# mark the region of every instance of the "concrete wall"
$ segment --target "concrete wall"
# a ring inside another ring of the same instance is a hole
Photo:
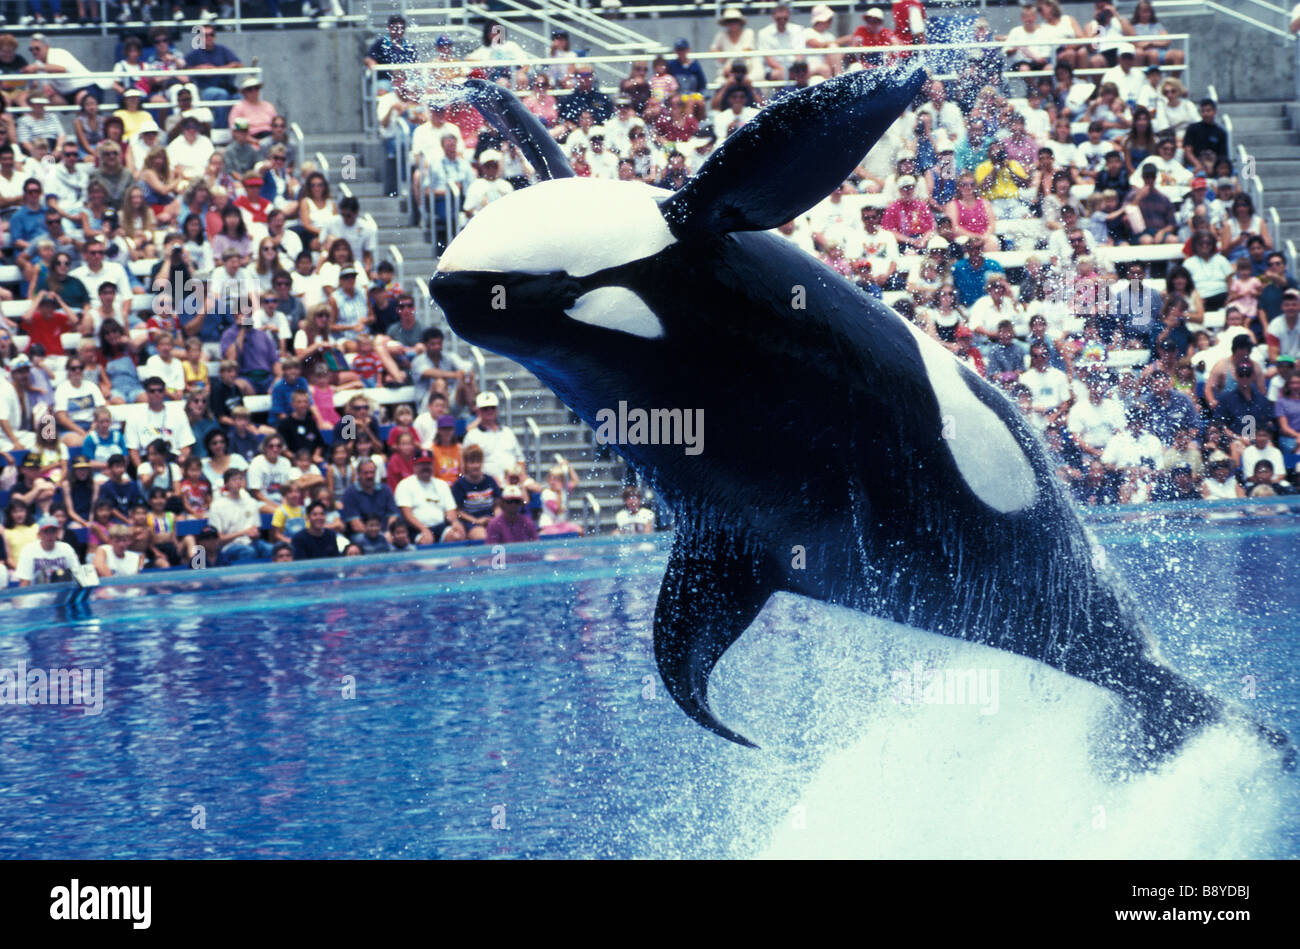
[[[357,130],[361,120],[361,62],[369,35],[359,30],[292,30],[286,29],[239,33],[219,32],[217,41],[231,48],[245,65],[252,65],[255,57],[264,71],[264,96],[293,121],[298,121],[306,132],[326,133]],[[52,36],[53,45],[70,50],[92,71],[112,70],[116,36]],[[188,48],[189,35],[185,35],[182,48]]]

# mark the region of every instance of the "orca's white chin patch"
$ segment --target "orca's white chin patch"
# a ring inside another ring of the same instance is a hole
[[[929,380],[938,402],[943,430],[941,434],[968,488],[983,502],[1000,513],[1012,513],[1030,506],[1038,495],[1033,469],[1018,442],[995,412],[976,397],[961,375],[961,365],[955,356],[909,321],[903,320],[916,338]]]
[[[581,296],[574,306],[565,311],[568,316],[577,321],[646,338],[661,338],[664,334],[662,323],[651,309],[631,290],[621,287],[612,286],[597,288]]]
[[[654,255],[675,241],[657,206],[673,192],[638,183],[574,177],[543,181],[495,200],[474,216],[441,256],[436,269],[440,272],[477,271],[536,274],[562,272],[578,277]]]

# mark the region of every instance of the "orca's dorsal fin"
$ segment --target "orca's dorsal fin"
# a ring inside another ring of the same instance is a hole
[[[721,233],[775,228],[811,208],[844,181],[915,96],[927,76],[918,65],[903,73],[885,68],[846,73],[778,100],[736,131],[706,161],[697,175],[659,207],[676,237],[702,232]]]
[[[657,666],[668,692],[686,714],[702,726],[731,741],[749,747],[758,746],[718,721],[708,705],[707,688],[710,672],[727,648],[749,627],[779,583],[766,556],[749,548],[742,540],[713,529],[692,529],[680,522],[655,609],[653,637]]]
[[[493,127],[517,146],[542,180],[573,177],[574,173],[562,149],[534,114],[529,111],[511,91],[495,83],[480,79],[467,79],[463,85],[469,101]]]

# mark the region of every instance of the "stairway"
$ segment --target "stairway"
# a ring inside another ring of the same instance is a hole
[[[497,383],[503,382],[512,394],[508,416],[503,403],[502,419],[510,418],[511,426],[527,452],[529,473],[542,483],[558,452],[571,463],[582,483],[570,498],[570,519],[583,524],[589,513],[583,501],[589,492],[600,505],[600,533],[612,531],[616,513],[622,506],[625,465],[617,455],[597,461],[593,430],[583,422],[573,422],[569,409],[533,374],[508,358],[484,352],[486,373],[482,388],[503,395]],[[362,214],[372,217],[378,230],[378,260],[394,261],[393,246],[400,251],[406,288],[414,293],[418,282],[430,279],[436,264],[436,252],[419,227],[410,226],[408,215],[399,209],[398,198],[384,194],[378,162],[383,158],[382,146],[367,141],[363,133],[343,133],[307,136],[304,160],[317,161],[318,153],[325,161],[332,195],[338,200],[346,187],[359,201]],[[532,418],[540,431],[540,446],[533,446],[527,419]],[[451,337],[449,347],[463,355],[468,355],[468,345]],[[452,336],[438,313],[430,321]]]
[[[1284,250],[1287,240],[1300,241],[1300,106],[1290,101],[1222,103],[1219,111],[1231,119],[1234,166],[1240,166],[1238,146],[1243,146],[1248,154],[1255,159],[1255,173],[1262,184],[1265,204],[1276,209],[1281,223],[1281,233],[1272,235],[1274,246]],[[1269,220],[1267,208],[1256,209]]]

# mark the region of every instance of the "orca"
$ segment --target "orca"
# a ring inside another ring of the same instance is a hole
[[[1125,737],[1143,763],[1156,762],[1227,709],[1165,662],[1124,585],[1100,562],[1039,441],[1009,400],[903,318],[770,230],[805,211],[843,181],[914,98],[927,75],[916,63],[904,68],[851,72],[780,99],[730,136],[680,191],[568,176],[547,151],[551,136],[503,90],[470,86],[465,94],[526,153],[546,158],[543,180],[486,206],[449,245],[429,286],[453,330],[464,339],[524,364],[594,428],[600,410],[617,406],[702,411],[708,438],[696,456],[670,444],[625,444],[618,448],[676,512],[676,534],[654,615],[654,655],[665,686],[686,715],[727,740],[752,745],[710,711],[709,672],[777,590],[787,591],[1026,656],[1111,690],[1127,702],[1136,728]],[[1267,741],[1285,748],[1287,736],[1255,723]]]

